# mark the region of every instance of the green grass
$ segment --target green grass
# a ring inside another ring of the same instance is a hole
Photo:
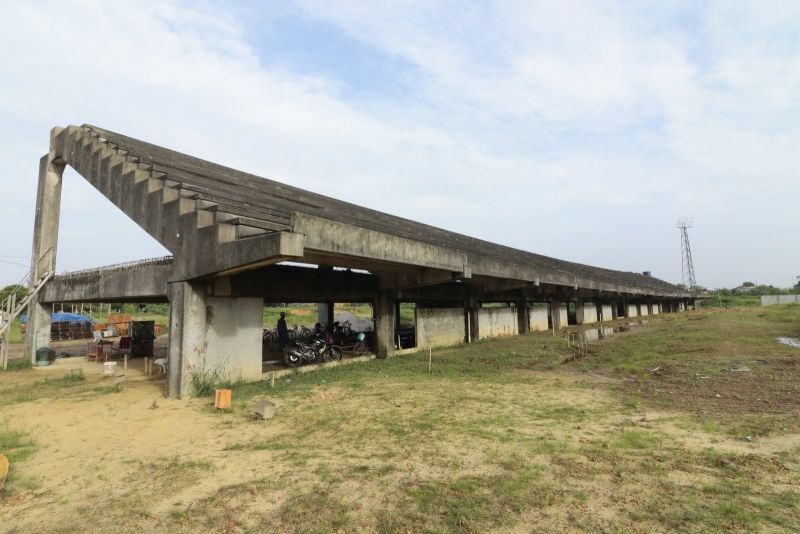
[[[9,359],[6,370],[5,371],[9,372],[13,372],[26,370],[32,368],[32,364],[30,360],[26,358],[15,358],[13,359]],[[0,372],[4,371],[0,367]]]
[[[68,398],[76,400],[88,400],[100,395],[104,395],[119,392],[116,387],[102,383],[87,383],[84,373],[80,370],[75,373],[67,373],[59,377],[41,379],[28,384],[9,387],[0,387],[0,406],[16,404],[50,398]]]
[[[280,378],[273,389],[268,382],[232,385],[234,410],[219,417],[204,405],[193,415],[213,429],[212,455],[222,470],[240,466],[242,478],[190,502],[180,491],[195,484],[215,488],[216,467],[206,458],[192,455],[148,461],[127,474],[131,495],[99,503],[103,516],[88,506],[83,512],[108,528],[127,520],[131,529],[146,530],[156,524],[169,531],[394,532],[468,532],[569,530],[626,532],[677,531],[706,532],[793,530],[800,522],[800,499],[797,493],[800,447],[792,443],[783,450],[761,447],[759,430],[771,435],[779,421],[790,429],[797,412],[792,362],[800,360],[800,351],[775,343],[775,336],[800,334],[800,306],[668,315],[649,319],[649,325],[591,344],[585,359],[562,364],[569,352],[563,340],[544,333],[492,340],[433,351],[433,373],[427,373],[428,352],[342,366]],[[268,397],[279,406],[274,419],[255,422],[248,413],[254,398]],[[750,392],[777,403],[757,404],[764,412],[748,411]],[[718,403],[708,389],[739,395]],[[769,367],[774,360],[786,364],[785,378]],[[747,364],[753,372],[737,374],[728,369]],[[198,440],[193,450],[209,452]],[[753,434],[753,443],[741,438]]]
[[[10,465],[9,471],[5,486],[0,493],[0,503],[4,496],[10,494],[19,489],[34,489],[37,485],[32,481],[20,475],[21,469],[18,463],[23,462],[31,457],[38,449],[36,442],[25,432],[11,429],[7,426],[0,426],[0,452],[6,456]]]
[[[22,324],[19,317],[16,317],[12,323],[9,331],[8,338],[10,343],[21,343],[23,339],[21,331]]]

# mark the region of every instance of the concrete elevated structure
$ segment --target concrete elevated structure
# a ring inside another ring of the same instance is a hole
[[[333,302],[367,302],[373,305],[377,356],[384,357],[395,351],[399,302],[416,302],[416,345],[439,345],[474,341],[485,337],[522,334],[533,330],[560,329],[573,322],[590,323],[636,315],[655,306],[669,312],[693,307],[694,295],[653,277],[568,262],[487,242],[358,206],[225,167],[89,125],[52,129],[49,152],[41,159],[32,260],[33,273],[55,271],[62,171],[68,164],[173,255],[168,258],[56,277],[46,283],[31,305],[27,349],[29,356],[48,342],[51,303],[88,301],[170,302],[168,394],[175,396],[189,394],[192,374],[208,368],[221,368],[233,378],[254,379],[261,378],[261,321],[263,302],[319,302],[321,318],[330,319]],[[286,265],[289,261],[312,266]]]

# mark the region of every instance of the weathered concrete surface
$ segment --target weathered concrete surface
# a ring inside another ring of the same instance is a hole
[[[627,306],[627,310],[626,317],[631,318],[640,316],[639,315],[639,306],[636,304],[628,304]]]
[[[195,374],[216,373],[221,377],[233,379],[258,380],[262,375],[261,352],[263,300],[255,298],[206,297],[204,283],[173,282],[169,284],[168,291],[170,302],[170,331],[168,369],[168,395],[174,397],[192,395],[192,378]]]
[[[650,314],[649,311],[649,305],[643,303],[639,305],[639,308],[640,316],[647,316]]]
[[[480,339],[492,337],[507,336],[518,334],[517,308],[503,307],[501,308],[481,308],[478,313],[479,327],[479,335]]]
[[[186,282],[174,282],[169,284],[168,291],[170,306],[170,334],[168,356],[167,394],[171,397],[180,397],[192,394],[191,381],[193,373],[203,372],[206,353],[206,298],[203,284]]]
[[[205,365],[207,370],[218,369],[227,377],[233,380],[259,380],[262,374],[262,333],[263,301],[259,298],[240,298],[206,297],[206,340]]]
[[[49,281],[40,291],[40,301],[49,303],[60,302],[166,302],[167,285],[171,275],[172,267],[171,262],[159,265],[145,265],[126,269],[89,271],[72,275],[59,276]]]
[[[55,138],[60,132],[61,128],[54,128],[51,132],[51,147],[49,153],[40,159],[31,261],[30,287],[35,288],[41,280],[55,272],[59,223],[63,171],[65,167],[54,150]],[[32,363],[35,363],[37,349],[50,345],[51,307],[40,305],[40,295],[34,295],[29,304],[28,334],[25,340],[25,353]]]
[[[576,308],[576,318],[577,324],[590,324],[598,322],[597,307],[593,302],[579,302]]]
[[[600,307],[601,311],[601,315],[600,320],[603,321],[610,321],[614,319],[613,310],[612,305],[608,304],[602,304]]]
[[[547,303],[541,302],[536,302],[531,304],[529,314],[530,331],[545,331],[549,329],[549,323],[548,319],[549,311],[549,307]]]
[[[429,347],[454,345],[465,342],[465,312],[463,307],[451,308],[423,308],[417,307],[416,314],[416,325],[417,347]]]
[[[551,321],[553,329],[558,330],[568,326],[568,306],[566,303],[552,302],[550,305],[550,311]]]
[[[376,323],[376,356],[379,358],[386,358],[392,355],[395,350],[395,341],[394,337],[396,318],[395,290],[378,290],[373,306],[375,311]]]
[[[249,269],[288,257],[301,257],[312,262],[348,265],[378,271],[397,265],[437,269],[468,279],[473,274],[531,282],[636,294],[689,296],[674,286],[652,277],[576,264],[493,244],[350,204],[214,164],[94,126],[70,126],[54,136],[54,150],[121,209],[176,255],[177,272],[184,278]]]

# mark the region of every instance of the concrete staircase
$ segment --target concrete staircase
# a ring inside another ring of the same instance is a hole
[[[225,198],[224,184],[214,183],[197,175],[143,161],[136,155],[118,146],[88,126],[69,126],[58,135],[65,161],[149,234],[174,254],[199,246],[213,246],[223,243],[248,239],[288,229],[291,213],[280,213],[233,198]]]

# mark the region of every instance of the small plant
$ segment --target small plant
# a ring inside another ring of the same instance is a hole
[[[69,374],[65,375],[58,380],[65,384],[76,383],[85,381],[85,376],[82,369],[78,368],[70,371]]]
[[[196,371],[192,374],[191,383],[194,396],[199,397],[209,397],[213,395],[215,389],[231,385],[223,364],[210,369],[206,369],[205,360],[203,358],[203,363],[200,369]]]

